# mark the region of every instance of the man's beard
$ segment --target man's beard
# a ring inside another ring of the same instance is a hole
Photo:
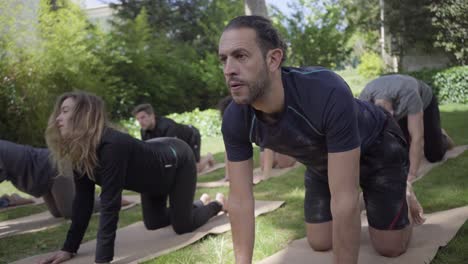
[[[249,82],[247,84],[248,90],[249,92],[246,98],[240,98],[233,96],[234,101],[239,104],[251,104],[253,103],[260,98],[265,95],[265,93],[269,90],[271,83],[271,81],[268,74],[266,66],[264,66],[262,70],[258,75],[255,81]]]

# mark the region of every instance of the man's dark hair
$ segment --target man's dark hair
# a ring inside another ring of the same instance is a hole
[[[257,40],[256,40],[264,56],[264,58],[269,50],[278,48],[283,51],[283,57],[281,63],[283,63],[286,59],[287,45],[281,38],[277,30],[273,26],[270,20],[264,17],[260,16],[238,16],[230,21],[226,27],[224,28],[224,32],[232,29],[249,28],[253,29],[256,33]]]
[[[147,113],[148,115],[153,114],[154,114],[154,110],[152,106],[150,104],[146,103],[138,105],[133,109],[132,114],[134,116],[138,113],[143,111]]]

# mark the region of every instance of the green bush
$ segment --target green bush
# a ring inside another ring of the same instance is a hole
[[[220,114],[218,110],[210,109],[205,110],[201,111],[197,108],[191,112],[178,113],[174,113],[167,116],[167,117],[172,119],[178,123],[196,126],[195,127],[199,130],[202,137],[206,137],[217,136],[221,135],[221,119]]]
[[[136,138],[141,139],[140,127],[138,123],[134,117],[130,117],[129,119],[123,119],[118,122],[117,127],[124,131],[125,132]]]
[[[173,113],[165,117],[175,120],[174,121],[181,124],[192,125],[196,127],[200,132],[200,133],[203,138],[221,135],[221,119],[219,111],[214,109],[209,109],[201,111],[197,108],[191,112],[177,113]],[[140,127],[138,123],[132,116],[131,118],[127,119],[120,120],[117,125],[119,128],[123,128],[129,134],[136,138],[140,138]]]
[[[453,67],[442,71],[436,74],[434,78],[434,86],[437,87],[438,93],[438,98],[441,103],[460,103],[464,104],[468,103],[468,66],[461,66],[457,67]]]
[[[365,52],[361,58],[361,62],[358,67],[358,73],[362,76],[367,78],[371,78],[376,77],[380,75],[384,72],[384,63],[382,59],[381,59],[379,55],[373,52]]]
[[[423,81],[432,87],[433,93],[437,96],[439,101],[441,104],[454,103],[460,103],[464,104],[468,103],[468,66],[459,66],[450,68],[435,70],[424,70],[416,72],[406,73]]]
[[[418,71],[405,73],[425,82],[427,84],[431,86],[433,86],[434,82],[434,78],[437,73],[441,71],[440,69],[426,69],[425,67],[425,69]]]

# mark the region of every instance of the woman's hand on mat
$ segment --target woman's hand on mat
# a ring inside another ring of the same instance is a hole
[[[57,251],[45,259],[40,261],[38,264],[56,264],[61,263],[68,260],[72,258],[72,253],[64,251]]]

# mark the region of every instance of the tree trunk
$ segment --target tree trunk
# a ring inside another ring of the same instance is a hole
[[[245,14],[248,15],[257,15],[261,16],[268,17],[268,15],[265,0],[245,0]]]

